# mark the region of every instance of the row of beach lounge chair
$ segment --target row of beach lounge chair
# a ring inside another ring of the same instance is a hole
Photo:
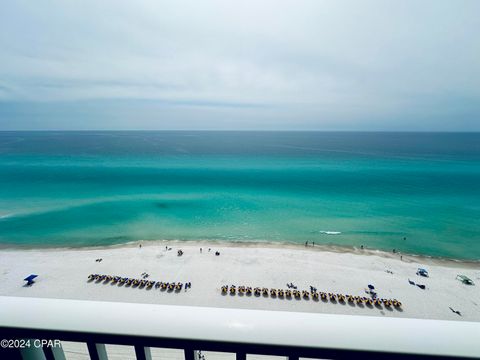
[[[295,298],[299,300],[303,298],[307,300],[312,299],[317,301],[321,299],[324,301],[328,301],[344,303],[349,302],[349,303],[364,304],[375,306],[381,306],[382,304],[387,307],[392,306],[398,308],[402,307],[402,303],[396,299],[374,298],[376,299],[351,295],[346,295],[338,293],[332,293],[302,290],[279,289],[262,287],[264,288],[257,287],[241,286],[230,285],[232,286],[225,285],[221,287],[221,293],[224,295],[228,294],[233,295],[238,294],[251,296],[251,295],[268,297],[269,295],[273,298]]]
[[[92,281],[115,284],[123,284],[127,286],[150,289],[153,288],[171,291],[179,291],[183,288],[187,289],[191,287],[191,283],[189,282],[184,284],[180,282],[164,282],[151,280],[132,278],[111,275],[93,274],[88,275],[88,280]]]

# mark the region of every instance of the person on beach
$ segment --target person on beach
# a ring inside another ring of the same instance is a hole
[[[202,253],[202,248],[200,248],[200,253]]]
[[[361,249],[363,250],[364,249],[364,245],[361,245]]]
[[[306,248],[308,245],[308,241],[306,241],[305,246]]]

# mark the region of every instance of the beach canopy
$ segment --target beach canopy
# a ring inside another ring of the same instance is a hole
[[[428,277],[428,271],[426,269],[422,268],[418,268],[417,273],[419,275],[423,276]]]
[[[474,285],[474,283],[471,279],[464,275],[457,275],[457,277],[456,278],[460,280],[463,283],[469,285]]]
[[[30,275],[23,280],[28,282],[26,283],[29,285],[33,283],[35,278],[39,276],[35,274],[32,274]]]

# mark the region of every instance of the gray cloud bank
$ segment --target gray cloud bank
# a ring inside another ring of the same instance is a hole
[[[38,2],[26,1],[1,1],[0,26],[0,129],[207,129],[356,130],[480,130],[480,1],[475,1],[202,1],[47,1]]]

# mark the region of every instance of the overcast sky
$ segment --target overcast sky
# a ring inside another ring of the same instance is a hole
[[[32,129],[230,129],[295,130],[435,130],[480,131],[480,1],[416,1],[278,1],[129,1],[69,0],[18,1],[0,0],[0,130]]]

